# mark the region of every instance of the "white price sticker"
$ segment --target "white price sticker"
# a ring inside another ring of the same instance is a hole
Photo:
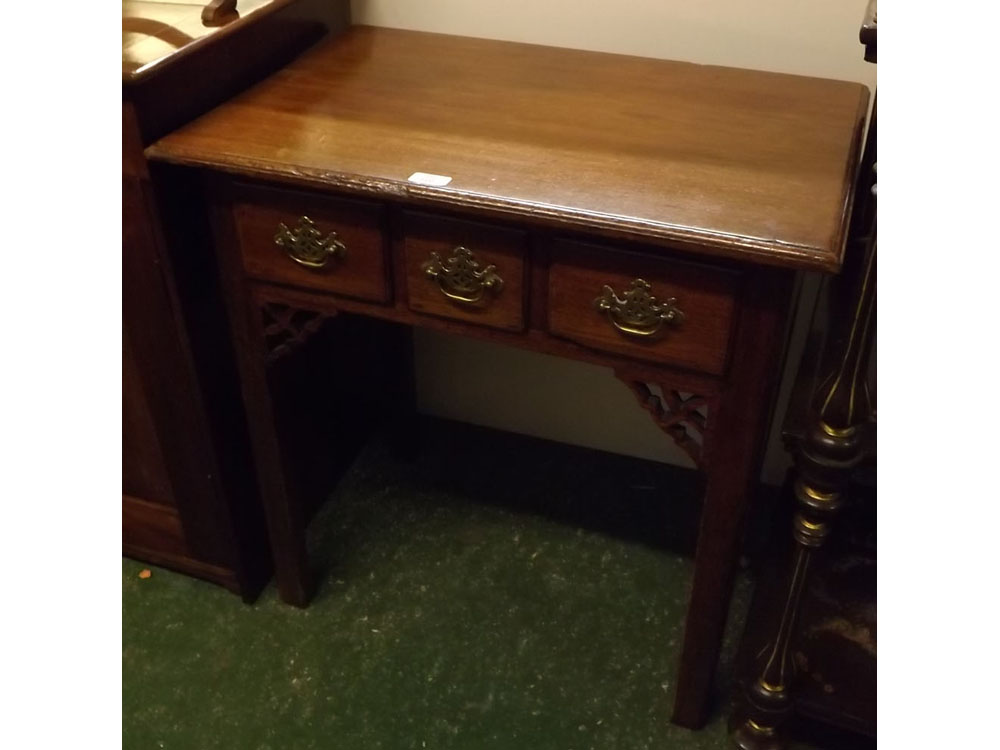
[[[420,172],[414,172],[407,180],[411,182],[422,185],[437,187],[442,187],[448,185],[453,179],[449,176],[440,175]]]

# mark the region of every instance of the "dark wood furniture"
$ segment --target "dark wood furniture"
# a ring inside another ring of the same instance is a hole
[[[238,397],[237,372],[212,259],[170,255],[165,215],[172,214],[173,223],[185,223],[184,207],[175,200],[166,206],[159,201],[143,152],[145,145],[274,69],[324,33],[347,23],[344,3],[277,0],[244,0],[244,18],[221,30],[203,27],[198,6],[126,1],[123,10],[123,554],[215,581],[251,600],[270,574],[271,558],[256,482],[246,467],[252,459],[243,409]]]
[[[151,146],[146,152],[186,193],[201,188],[211,211],[220,268],[226,291],[281,594],[287,602],[305,606],[314,586],[305,545],[305,502],[289,485],[288,462],[297,455],[274,425],[269,365],[275,344],[297,343],[319,327],[317,316],[363,317],[447,331],[610,366],[667,434],[681,445],[706,474],[705,498],[673,716],[677,723],[696,728],[705,721],[751,486],[755,481],[796,271],[806,269],[836,272],[840,266],[868,92],[858,84],[424,33],[358,27],[323,42],[260,84]],[[307,386],[317,395],[326,389],[319,377]]]
[[[876,120],[874,111],[868,131],[843,274],[830,280],[815,322],[814,346],[803,359],[797,388],[802,409],[791,408],[785,439],[796,460],[790,483],[794,504],[791,550],[784,548],[759,581],[742,646],[743,700],[734,717],[733,743],[744,750],[776,750],[786,746],[788,725],[793,717],[807,717],[848,732],[847,747],[873,746],[876,732],[875,503],[875,409],[871,393],[876,304]],[[876,62],[876,3],[871,1],[860,35],[868,62]],[[834,519],[842,522],[835,535]],[[850,506],[850,518],[840,518]],[[872,740],[866,746],[859,734]]]
[[[209,26],[222,25],[235,20],[238,16],[237,0],[210,0],[202,9],[201,18],[204,25]]]

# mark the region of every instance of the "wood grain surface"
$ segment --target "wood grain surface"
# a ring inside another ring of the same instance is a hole
[[[679,243],[703,253],[791,267],[835,271],[839,266],[868,91],[861,84],[401,30],[355,27],[346,34],[324,40],[273,76],[148,148],[149,158],[308,185],[320,185],[397,199],[514,214],[544,223]],[[408,182],[416,171],[449,176],[452,182],[440,188]]]

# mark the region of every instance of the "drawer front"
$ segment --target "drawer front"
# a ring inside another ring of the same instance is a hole
[[[525,232],[415,212],[406,212],[405,217],[405,257],[408,303],[412,311],[513,331],[523,331],[525,323]]]
[[[284,190],[242,187],[237,191],[234,201],[234,213],[245,270],[249,276],[259,280],[292,285],[380,303],[390,301],[384,209],[380,204]]]
[[[558,240],[552,247],[549,277],[548,324],[550,333],[597,349],[646,360],[667,363],[712,374],[722,374],[725,368],[739,285],[738,273]]]

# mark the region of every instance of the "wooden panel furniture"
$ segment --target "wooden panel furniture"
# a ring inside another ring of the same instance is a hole
[[[289,335],[301,339],[316,316],[359,316],[452,332],[610,366],[660,425],[706,473],[706,490],[673,719],[692,728],[704,723],[748,503],[781,355],[794,275],[802,269],[836,272],[840,266],[868,92],[858,84],[424,33],[357,27],[341,37],[324,41],[267,80],[151,146],[146,152],[186,192],[200,186],[209,205],[238,354],[242,385],[283,599],[305,606],[312,590],[302,499],[290,487],[286,468],[290,453],[275,428],[269,377],[269,329],[273,309],[304,312]]]
[[[790,409],[785,438],[796,460],[790,484],[794,501],[791,549],[758,585],[741,649],[749,676],[744,681],[742,704],[734,718],[733,744],[744,750],[778,750],[786,746],[788,725],[793,716],[807,717],[855,734],[846,740],[848,747],[873,747],[876,730],[876,654],[874,509],[875,493],[875,416],[870,361],[874,348],[876,305],[877,216],[876,199],[876,118],[873,110],[865,145],[843,274],[832,279],[814,325],[818,350],[803,358],[797,390],[803,393],[800,409]],[[876,63],[876,0],[871,0],[860,33],[866,60]],[[834,522],[851,505],[855,534],[834,534]]]
[[[199,4],[126,1],[123,7],[123,551],[127,555],[212,580],[252,600],[270,572],[271,557],[255,480],[245,469],[251,458],[248,434],[238,392],[235,360],[211,259],[171,257],[163,211],[174,211],[173,224],[187,220],[177,205],[161,206],[142,150],[145,145],[288,60],[293,53],[346,20],[344,4],[282,0],[243,0],[243,17],[224,28],[211,29],[201,25]]]

